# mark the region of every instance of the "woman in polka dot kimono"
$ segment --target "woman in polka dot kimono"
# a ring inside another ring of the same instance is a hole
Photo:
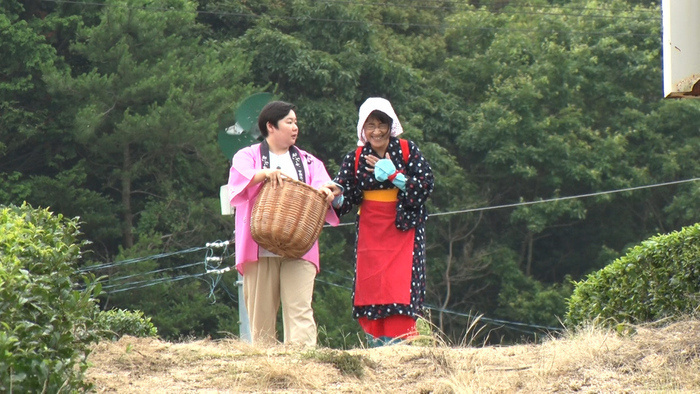
[[[425,295],[425,222],[427,218],[426,201],[435,186],[430,166],[414,142],[396,138],[404,131],[389,100],[374,97],[366,100],[359,109],[359,118],[357,126],[358,148],[346,154],[334,182],[340,186],[333,191],[338,195],[332,204],[339,215],[347,214],[355,206],[359,206],[357,219],[355,253],[356,260],[353,299],[353,314],[367,335],[370,346],[378,346],[417,335],[416,320],[421,313]]]

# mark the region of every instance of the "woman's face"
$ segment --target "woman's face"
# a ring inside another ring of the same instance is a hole
[[[268,122],[268,133],[272,143],[277,147],[285,149],[295,144],[298,134],[297,118],[294,110],[291,110],[285,117],[278,121],[277,125],[272,125]]]
[[[369,141],[372,147],[376,151],[381,152],[385,151],[387,146],[388,146],[390,134],[389,128],[389,124],[383,123],[377,118],[373,116],[369,116],[365,122],[363,128],[365,134],[365,138]]]

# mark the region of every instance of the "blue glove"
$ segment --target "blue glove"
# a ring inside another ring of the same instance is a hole
[[[340,194],[333,199],[331,203],[332,207],[339,209],[342,205],[344,201],[344,197],[343,194]]]
[[[406,190],[405,184],[406,182],[406,176],[402,173],[398,173],[392,182],[396,187],[405,192]]]
[[[389,176],[393,175],[396,171],[396,167],[390,159],[379,159],[375,165],[374,172],[375,177],[378,181],[382,182],[387,180]]]
[[[403,173],[396,173],[397,171],[395,166],[391,160],[387,159],[381,159],[375,164],[374,173],[375,177],[378,181],[382,182],[388,180],[390,176],[396,174],[392,182],[398,188],[405,192],[405,186],[406,178]]]
[[[345,188],[341,185],[333,181],[331,181],[327,183],[338,187],[339,188],[341,193],[337,196],[335,196],[331,203],[332,207],[339,209],[342,205],[344,201],[344,197],[343,193]]]

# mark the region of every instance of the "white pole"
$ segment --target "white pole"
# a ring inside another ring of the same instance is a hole
[[[250,331],[250,327],[247,310],[245,304],[244,294],[243,289],[243,276],[238,272],[238,280],[236,281],[236,285],[238,288],[239,319],[239,335],[241,340],[252,344],[252,340]]]
[[[237,280],[235,284],[238,288],[239,322],[239,336],[241,340],[250,343],[252,343],[249,320],[247,310],[245,305],[245,301],[243,289],[243,278],[241,274],[237,272]],[[220,199],[222,215],[230,216],[235,214],[235,210],[230,205],[228,194],[227,185],[222,185],[220,188]],[[233,238],[235,241],[235,236]]]

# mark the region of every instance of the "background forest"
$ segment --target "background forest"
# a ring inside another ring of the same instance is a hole
[[[234,265],[231,248],[216,248],[211,243],[232,238],[233,218],[220,215],[219,187],[226,182],[230,163],[218,145],[217,134],[230,125],[233,112],[246,97],[260,91],[297,104],[300,127],[299,146],[322,158],[333,177],[342,156],[355,147],[357,106],[370,95],[391,100],[410,139],[416,142],[429,160],[436,177],[428,224],[428,308],[430,321],[454,343],[462,341],[477,315],[491,341],[522,341],[559,326],[575,281],[605,266],[644,239],[698,222],[700,202],[700,100],[663,100],[662,94],[660,1],[524,0],[403,1],[275,0],[3,0],[0,11],[0,205],[27,203],[80,219],[83,238],[91,243],[83,252],[81,269],[104,277],[101,307],[144,311],[165,339],[238,335],[238,302],[235,271],[210,271]],[[322,268],[315,287],[315,312],[323,346],[351,347],[357,344],[359,327],[351,317],[353,225],[324,229],[321,236]]]

